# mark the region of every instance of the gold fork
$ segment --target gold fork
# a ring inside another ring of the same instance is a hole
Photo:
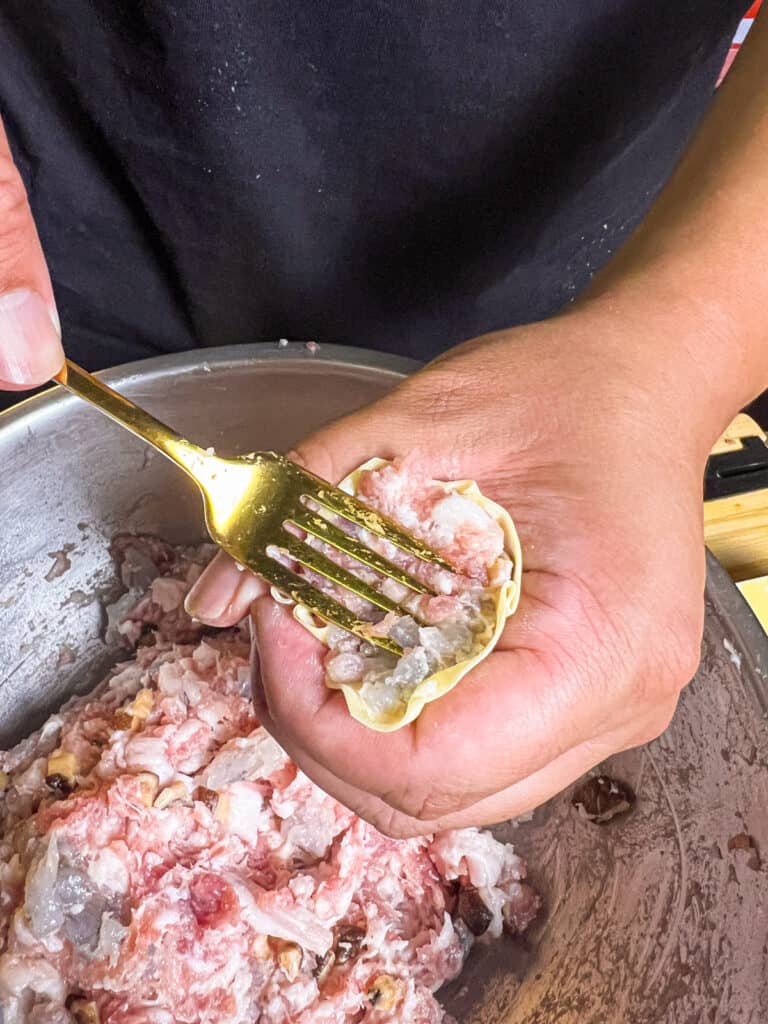
[[[431,593],[430,588],[325,518],[318,509],[338,516],[388,541],[401,550],[431,564],[451,571],[451,566],[427,546],[366,505],[275,452],[257,452],[244,457],[222,458],[191,443],[141,408],[68,360],[55,379],[72,393],[79,396],[167,456],[193,479],[202,493],[206,526],[213,541],[242,565],[255,572],[279,590],[323,620],[340,627],[395,655],[403,654],[399,644],[387,637],[372,636],[367,623],[338,601],[277,560],[281,554],[384,611],[408,614],[394,601],[310,545],[286,527],[305,533],[416,592]]]

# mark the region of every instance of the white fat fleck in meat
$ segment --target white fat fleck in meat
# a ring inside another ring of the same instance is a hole
[[[231,783],[245,779],[268,778],[287,763],[287,756],[274,739],[261,728],[246,737],[238,737],[225,744],[212,759],[200,777],[201,784],[213,790],[218,790]]]
[[[400,604],[410,593],[409,588],[403,584],[386,576],[381,583],[380,588],[381,592],[387,597]]]
[[[204,641],[202,641],[195,650],[193,656],[194,665],[197,670],[206,670],[213,669],[217,664],[219,653],[217,649]]]
[[[269,893],[260,892],[241,878],[230,874],[224,877],[231,886],[237,897],[244,920],[259,934],[271,936],[296,943],[306,949],[322,956],[330,949],[333,942],[333,932],[321,924],[312,912],[300,906],[280,906],[271,898]]]
[[[297,773],[295,780],[280,794],[273,793],[271,804],[272,810],[281,820],[280,833],[286,845],[285,854],[289,856],[297,851],[318,858],[325,857],[333,841],[346,824],[347,816],[333,800],[316,787],[301,773]]]
[[[501,528],[478,503],[465,496],[453,493],[434,504],[430,514],[430,522],[432,542],[440,548],[449,548],[458,543],[467,551],[471,549],[472,556],[487,566],[502,554],[504,549],[504,535]]]
[[[490,833],[474,828],[447,831],[436,837],[431,846],[430,852],[443,876],[450,879],[465,877],[476,887],[493,886],[498,882],[505,864],[506,848],[497,842]]]
[[[109,846],[98,850],[88,866],[88,874],[96,886],[122,894],[127,893],[129,888],[129,871],[123,859]]]
[[[141,688],[145,675],[143,667],[134,661],[116,667],[115,673],[108,681],[108,687],[111,698],[110,705],[115,706],[132,696]]]
[[[140,733],[129,737],[125,744],[124,753],[125,767],[135,772],[149,772],[156,775],[161,786],[169,783],[173,777],[175,770],[168,757],[168,745],[166,740],[163,736],[144,735]]]
[[[194,774],[210,761],[213,745],[212,729],[207,724],[196,717],[189,717],[186,721],[180,724],[168,737],[168,757],[176,771],[188,774]]]
[[[20,794],[32,794],[41,790],[46,775],[47,757],[41,757],[33,760],[26,769],[17,774],[14,781],[16,792]]]
[[[52,964],[42,958],[5,955],[0,958],[0,998],[3,1004],[8,1000],[20,999],[27,990],[54,1003],[62,1003],[66,995],[65,980]]]
[[[179,664],[175,662],[167,662],[160,665],[157,675],[157,687],[160,692],[171,696],[180,695],[183,691],[183,684],[184,674],[183,670]]]
[[[186,581],[170,578],[158,577],[152,582],[151,589],[152,600],[166,613],[177,610],[183,603],[187,590]]]
[[[262,812],[265,806],[264,796],[258,786],[252,783],[242,781],[229,784],[220,796],[217,811],[217,818],[228,832],[247,840],[259,832],[260,828],[268,827],[269,821],[262,821]]]

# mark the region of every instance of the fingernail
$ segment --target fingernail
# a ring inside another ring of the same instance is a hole
[[[0,380],[13,385],[34,387],[51,379],[62,366],[64,359],[57,314],[47,305],[39,294],[28,289],[18,289],[0,296]]]
[[[56,306],[49,306],[48,311],[57,333],[61,338],[61,325],[59,315]]]
[[[196,619],[199,610],[198,603],[201,591],[204,595],[205,585],[201,587],[199,578],[188,592],[184,600],[184,610],[192,619]]]
[[[226,614],[232,599],[232,588],[226,579],[221,580],[218,575],[209,575],[204,573],[192,587],[185,598],[184,609],[189,616],[204,622],[214,622]]]

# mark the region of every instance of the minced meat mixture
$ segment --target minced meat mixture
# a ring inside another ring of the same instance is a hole
[[[180,551],[156,539],[123,536],[114,543],[127,593],[110,611],[110,633],[131,651],[91,697],[75,699],[33,736],[0,756],[0,1019],[6,1024],[353,1024],[435,1024],[448,1020],[433,992],[459,972],[471,944],[527,927],[539,905],[519,857],[487,832],[468,828],[428,838],[399,841],[386,838],[313,785],[260,726],[251,704],[247,637],[242,629],[208,632],[184,613],[183,598],[213,552],[210,547]]]

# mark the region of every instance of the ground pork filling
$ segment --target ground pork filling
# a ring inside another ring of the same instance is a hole
[[[432,595],[418,594],[399,583],[382,577],[316,541],[325,554],[349,568],[401,605],[408,614],[383,614],[365,601],[346,595],[314,576],[312,581],[329,590],[362,618],[372,622],[372,633],[389,636],[401,646],[404,656],[397,658],[333,626],[327,633],[328,654],[324,665],[330,685],[355,685],[363,701],[375,717],[402,709],[420,682],[479,653],[486,645],[496,623],[495,595],[512,574],[512,561],[505,550],[504,530],[479,503],[431,479],[418,456],[410,456],[378,468],[364,471],[358,476],[356,493],[363,501],[394,520],[446,558],[457,571],[453,573],[420,562],[364,530],[357,532],[364,542],[431,587]]]
[[[539,906],[519,856],[484,830],[466,829],[408,841],[388,840],[313,785],[259,725],[251,706],[248,648],[242,629],[208,633],[183,612],[183,597],[213,552],[209,547],[181,552],[155,539],[123,536],[113,543],[127,593],[110,611],[110,629],[131,653],[92,696],[73,701],[30,738],[0,756],[0,1019],[6,1024],[184,1024],[377,1024],[437,1024],[448,1020],[433,993],[460,971],[470,945],[526,928]]]

